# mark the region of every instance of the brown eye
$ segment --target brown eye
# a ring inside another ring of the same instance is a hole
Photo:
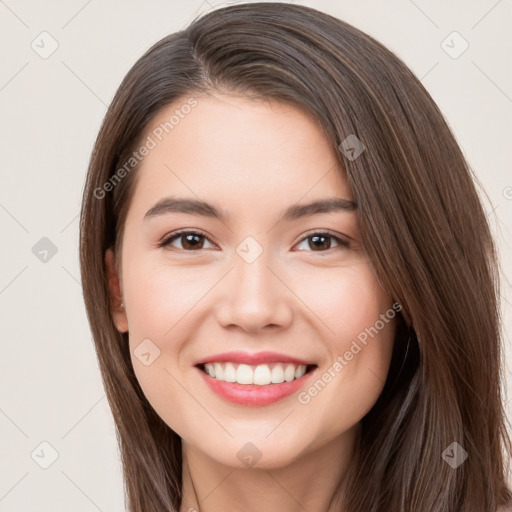
[[[341,246],[343,248],[349,248],[349,243],[337,236],[331,234],[327,232],[320,232],[311,234],[304,238],[298,245],[302,244],[307,241],[307,248],[313,252],[324,252],[337,246]]]
[[[181,249],[185,251],[194,251],[199,250],[204,248],[205,241],[211,243],[206,236],[200,232],[190,231],[180,231],[182,232],[175,233],[165,239],[160,245],[160,247],[165,247],[169,246],[173,248]],[[182,247],[177,247],[172,245],[175,241],[179,241]]]

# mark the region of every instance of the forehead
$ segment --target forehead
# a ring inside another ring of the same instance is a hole
[[[230,205],[255,212],[277,204],[280,211],[286,203],[326,196],[353,198],[335,150],[312,115],[287,102],[253,100],[237,96],[193,96],[184,96],[160,111],[146,130],[143,139],[151,148],[139,167],[132,203],[134,209],[146,209],[164,195],[184,195],[215,200],[227,210]]]

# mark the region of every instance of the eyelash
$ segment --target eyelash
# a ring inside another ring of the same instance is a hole
[[[159,243],[157,247],[163,248],[169,245],[173,241],[180,238],[181,236],[190,234],[202,236],[213,245],[215,245],[206,233],[198,229],[193,230],[183,230],[172,233]],[[326,235],[331,238],[332,238],[343,248],[349,248],[350,246],[349,242],[341,238],[328,230],[310,232],[299,241],[296,245],[301,243],[311,237],[318,235]],[[192,250],[180,249],[178,248],[177,250],[190,253],[198,252],[201,250]],[[317,251],[320,252],[326,252],[337,247],[332,247],[324,251]],[[318,252],[316,251],[305,251],[308,252]],[[177,248],[173,248],[174,251]]]

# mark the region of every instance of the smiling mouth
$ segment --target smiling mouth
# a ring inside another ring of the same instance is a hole
[[[318,366],[314,364],[307,365],[301,364],[275,362],[266,364],[250,365],[241,363],[227,362],[213,362],[196,365],[198,368],[214,379],[219,381],[249,385],[260,385],[260,386],[290,382],[299,379],[316,368]]]

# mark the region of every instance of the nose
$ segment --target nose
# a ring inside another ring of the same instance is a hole
[[[293,310],[291,302],[293,295],[287,287],[283,278],[271,265],[266,250],[256,260],[249,263],[237,254],[234,255],[233,269],[224,280],[217,312],[218,321],[224,327],[230,327],[237,326],[247,332],[258,332],[264,328],[271,329],[285,328],[291,323],[293,316]]]

